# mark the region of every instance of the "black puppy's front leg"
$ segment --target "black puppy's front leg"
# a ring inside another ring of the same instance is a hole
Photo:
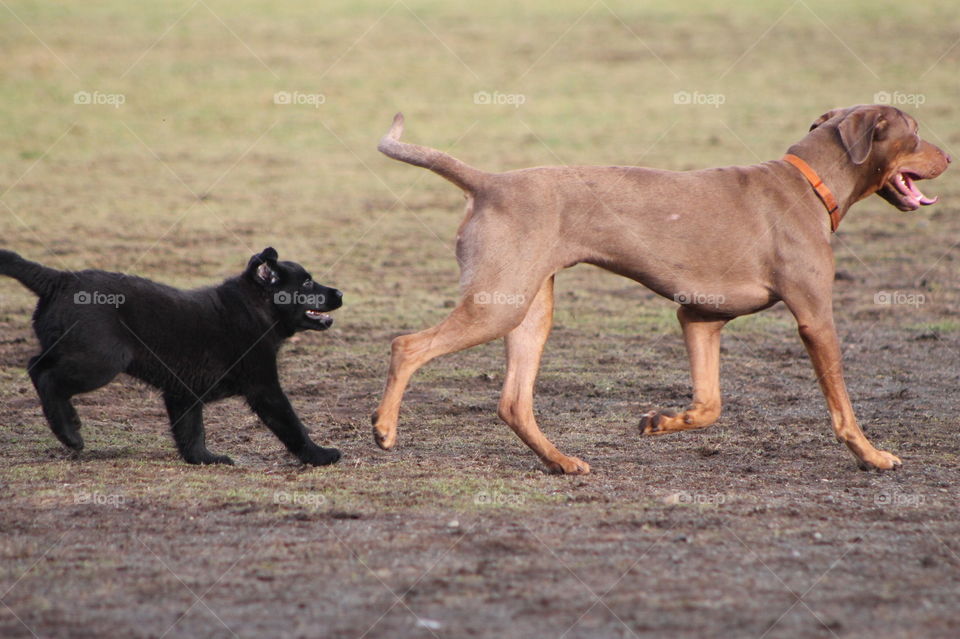
[[[341,453],[338,449],[320,447],[310,440],[308,433],[296,414],[288,399],[280,387],[277,385],[259,389],[255,392],[248,395],[247,400],[252,409],[276,436],[281,440],[288,450],[304,463],[317,466],[335,463],[340,459]]]
[[[178,449],[182,457],[187,463],[196,464],[233,464],[232,458],[224,455],[215,455],[206,448],[205,441],[205,433],[203,425],[203,403],[194,398],[183,398],[164,393],[164,399],[170,420],[172,433]]]

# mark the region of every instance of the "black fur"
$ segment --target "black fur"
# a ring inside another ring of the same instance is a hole
[[[42,352],[29,361],[29,372],[40,398],[49,425],[61,443],[77,451],[83,449],[79,418],[69,398],[102,387],[124,372],[161,389],[178,450],[185,461],[195,464],[232,463],[229,457],[213,454],[206,448],[202,413],[204,404],[242,394],[252,409],[295,456],[307,464],[322,465],[337,462],[341,452],[313,444],[280,386],[275,358],[283,341],[298,331],[328,329],[333,320],[321,313],[341,307],[342,292],[315,283],[300,264],[279,260],[273,247],[251,257],[245,272],[214,287],[185,291],[129,275],[94,270],[62,272],[26,260],[11,251],[0,250],[0,273],[15,278],[40,297],[33,319]]]

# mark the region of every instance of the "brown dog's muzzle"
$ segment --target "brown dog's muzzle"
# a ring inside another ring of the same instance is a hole
[[[902,211],[912,211],[937,202],[939,198],[926,196],[915,183],[921,180],[934,179],[944,172],[953,158],[931,143],[921,140],[916,151],[898,156],[896,161],[876,193]]]

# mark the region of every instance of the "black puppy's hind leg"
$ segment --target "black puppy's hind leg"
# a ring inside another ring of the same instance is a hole
[[[83,450],[84,444],[79,432],[81,422],[70,400],[75,395],[89,392],[105,386],[123,371],[130,357],[122,346],[100,338],[84,329],[84,338],[79,337],[79,331],[68,335],[69,330],[62,333],[57,337],[46,330],[41,330],[38,322],[37,334],[44,349],[44,353],[30,359],[28,371],[42,403],[43,410],[52,431],[63,444],[76,451]],[[48,344],[55,337],[54,344]],[[95,348],[89,344],[99,344]]]
[[[252,409],[275,435],[279,438],[289,451],[304,463],[316,466],[333,464],[341,458],[341,452],[334,448],[324,448],[311,441],[307,432],[281,388],[277,385],[247,396],[247,400]]]
[[[62,382],[57,380],[55,369],[51,367],[44,361],[43,356],[35,356],[29,361],[28,372],[39,396],[44,414],[52,431],[60,442],[71,449],[81,451],[84,447],[84,442],[79,432],[80,426],[80,420],[70,400],[72,395]]]
[[[183,398],[164,393],[164,401],[168,412],[173,436],[179,452],[186,463],[194,464],[233,464],[232,458],[224,455],[215,455],[206,448],[203,421],[203,403],[195,398]]]

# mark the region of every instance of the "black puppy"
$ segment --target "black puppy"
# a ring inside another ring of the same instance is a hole
[[[79,452],[83,447],[78,416],[70,401],[71,396],[101,388],[123,371],[162,390],[177,448],[185,461],[192,464],[233,463],[229,457],[213,454],[206,448],[202,414],[204,404],[236,395],[244,396],[252,409],[295,456],[312,466],[335,463],[341,452],[313,444],[280,386],[275,356],[284,340],[300,330],[327,330],[334,321],[322,312],[341,307],[342,292],[316,283],[300,264],[279,260],[273,247],[251,257],[245,272],[214,287],[185,291],[133,276],[94,270],[71,272],[58,271],[24,259],[10,251],[0,250],[0,273],[15,278],[40,297],[32,320],[43,351],[29,361],[29,371],[51,429],[62,443]]]

